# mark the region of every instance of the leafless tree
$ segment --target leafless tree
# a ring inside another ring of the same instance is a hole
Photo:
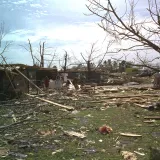
[[[96,70],[101,64],[103,61],[107,53],[111,53],[109,51],[109,49],[112,44],[112,42],[109,42],[106,48],[106,51],[104,53],[100,51],[102,50],[96,47],[97,43],[98,42],[95,42],[91,44],[91,47],[89,51],[86,51],[87,56],[84,56],[84,55],[82,52],[81,55],[87,66],[88,78],[90,78],[90,74],[92,70]],[[96,60],[98,60],[98,64],[96,66],[95,64]],[[91,64],[94,64],[94,68],[92,69],[93,65]]]
[[[0,63],[4,68],[5,73],[8,78],[9,81],[15,92],[15,86],[14,86],[10,76],[7,71],[7,68],[5,64],[6,64],[6,57],[3,55],[7,50],[10,46],[12,42],[10,41],[6,41],[3,47],[2,46],[2,41],[4,37],[5,37],[7,33],[5,29],[5,24],[6,23],[2,22],[0,24],[0,58],[1,62]]]
[[[34,54],[35,59],[39,62],[40,66],[40,67],[44,67],[44,65],[45,61],[49,62],[49,69],[52,65],[53,61],[55,61],[56,54],[56,50],[55,49],[54,54],[52,50],[51,53],[47,53],[50,51],[47,49],[54,49],[51,47],[46,47],[46,42],[42,42],[42,44],[40,41],[39,46],[39,51],[38,49],[39,56],[35,56]],[[45,59],[46,55],[47,56],[51,57],[51,59],[49,58]],[[38,58],[39,57],[41,58]]]
[[[33,53],[33,49],[30,39],[28,39],[28,47],[27,47],[23,45],[19,45],[21,46],[26,50],[29,52],[30,52],[32,58],[33,64],[34,66],[36,64],[35,59]]]
[[[99,57],[99,53],[97,58],[97,55],[95,58],[95,53],[96,55],[98,51],[99,51],[101,50],[96,48],[96,43],[92,43],[91,46],[91,47],[90,51],[86,51],[87,55],[86,58],[83,54],[82,52],[81,55],[87,66],[87,70],[89,74],[91,71],[91,62],[92,64],[94,60]]]
[[[49,63],[47,66],[47,68],[55,68],[55,65],[53,65],[54,60],[55,62],[56,52],[56,48],[54,52],[54,53],[50,55],[52,57],[51,60],[45,60],[50,62]]]
[[[0,24],[0,55],[2,55],[5,51],[6,53],[7,48],[8,49],[12,42],[10,41],[6,41],[3,47],[2,46],[2,41],[6,35],[7,33],[5,29],[5,24],[6,23],[2,22]],[[2,58],[2,64],[4,60]]]
[[[65,53],[61,59],[59,59],[59,66],[64,70],[62,71],[66,72],[68,67],[72,65],[73,65],[75,64],[71,63],[70,59],[71,61],[71,58],[67,51],[65,50],[64,49]]]
[[[40,41],[39,46],[39,50],[40,58],[39,63],[40,61],[40,67],[44,67],[44,58],[45,46],[45,42],[42,43],[42,45]],[[37,59],[38,59],[38,58],[37,57]]]
[[[7,33],[5,30],[5,24],[6,23],[2,22],[0,24],[0,49],[2,46],[2,40],[5,36]]]
[[[28,46],[20,45],[22,47],[30,53],[32,58],[33,64],[34,65],[41,67],[45,67],[44,66],[45,61],[49,62],[48,67],[50,68],[54,60],[56,52],[53,53],[55,54],[49,54],[45,53],[47,52],[47,49],[53,48],[51,47],[45,47],[45,44],[46,42],[39,43],[38,51],[36,52],[38,52],[38,56],[35,55],[35,51],[33,50],[33,46],[30,40],[28,38]],[[44,56],[52,56],[52,58],[50,59],[45,59]]]
[[[136,56],[135,63],[133,65],[135,66],[144,67],[148,68],[157,72],[159,72],[160,70],[159,66],[158,66],[154,64],[152,64],[153,62],[154,61],[158,59],[160,59],[160,56],[159,58],[157,57],[150,60],[149,60],[147,55],[149,54],[147,53],[146,52],[144,56],[141,56],[137,51]]]
[[[98,16],[101,20],[101,21],[98,25],[116,40],[120,42],[129,41],[131,45],[127,47],[118,49],[117,52],[124,51],[130,51],[147,50],[151,49],[151,51],[154,51],[160,54],[160,44],[159,46],[160,38],[160,5],[158,0],[147,0],[148,2],[148,6],[146,10],[146,16],[141,19],[141,20],[137,18],[136,14],[137,12],[136,7],[138,6],[138,2],[133,0],[124,0],[122,3],[124,2],[126,6],[124,13],[121,12],[123,11],[118,10],[118,7],[114,5],[112,1],[110,0],[104,0],[106,1],[98,0],[88,0],[89,4],[87,5],[86,5],[90,12],[94,15]],[[156,59],[160,59],[159,55]]]
[[[134,66],[137,67],[142,68],[144,67],[152,70],[156,72],[159,72],[160,70],[160,69],[159,65],[155,64],[153,64],[153,61],[158,59],[157,58],[157,57],[151,60],[148,59],[148,54],[150,53],[145,53],[145,55],[142,55],[138,53],[138,52],[137,50],[136,57],[131,60],[133,61],[129,61],[129,58],[127,59],[128,54],[126,57],[126,54],[122,54],[124,55],[119,58],[116,58],[112,57],[112,59],[118,61],[116,62],[122,63],[124,60],[126,64],[130,66]]]
[[[63,67],[65,73],[67,69],[68,56],[67,50],[66,52],[65,50],[64,61],[64,66]]]
[[[12,42],[6,42],[4,47],[2,49],[0,46],[0,55],[1,55],[8,49]]]

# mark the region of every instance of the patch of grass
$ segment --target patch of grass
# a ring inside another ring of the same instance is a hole
[[[93,148],[97,151],[94,155],[94,157],[91,153],[86,156],[102,159],[106,159],[106,155],[108,159],[120,159],[119,153],[121,150],[125,150],[132,151],[132,152],[137,151],[141,148],[146,155],[145,157],[141,157],[141,159],[147,159],[146,157],[149,157],[150,147],[158,147],[159,145],[159,137],[156,138],[152,136],[152,132],[159,132],[159,127],[157,127],[147,124],[143,123],[143,116],[146,115],[146,111],[140,108],[136,108],[132,106],[122,106],[124,107],[110,108],[103,111],[95,109],[90,109],[82,111],[75,116],[77,117],[73,119],[75,120],[69,121],[61,121],[60,124],[62,124],[66,130],[71,130],[80,131],[82,126],[86,127],[87,140],[92,141],[94,141],[94,143],[89,145],[84,141],[84,149],[88,149],[88,150]],[[101,135],[96,129],[104,124],[108,125],[113,128],[113,133],[109,135]],[[120,131],[121,132],[128,132],[142,135],[142,138],[132,138],[119,136]],[[138,119],[136,116],[137,113],[140,113],[140,117]],[[100,143],[99,140],[103,140]],[[75,146],[75,150],[77,147],[79,146]],[[105,152],[100,152],[103,151]]]

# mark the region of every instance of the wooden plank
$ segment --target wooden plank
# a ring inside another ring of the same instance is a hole
[[[71,136],[74,136],[82,139],[86,137],[84,134],[73,131],[64,131],[64,134]]]
[[[144,117],[144,119],[151,119],[160,120],[160,116],[148,116]]]
[[[133,152],[139,155],[144,156],[145,156],[145,154],[137,151],[135,151]]]
[[[154,97],[159,97],[160,95],[160,94],[147,94],[133,95],[124,95],[120,96],[120,95],[115,96],[117,95],[113,96],[103,95],[98,94],[100,95],[95,95],[95,97],[105,97],[107,99],[120,98],[126,98],[139,97],[147,97],[145,96]]]
[[[13,66],[14,69],[22,76],[30,83],[41,92],[43,93],[43,91],[35,84],[27,77],[22,73],[15,67]]]
[[[155,123],[157,121],[153,120],[147,120],[142,122],[146,123]]]
[[[148,106],[139,104],[137,103],[133,103],[137,106],[145,109],[148,109]]]
[[[64,108],[68,110],[74,110],[74,107],[63,105],[49,100],[43,98],[37,97],[33,96],[35,95],[25,94],[28,96],[33,97],[40,100],[54,105],[58,106],[62,108]]]
[[[120,135],[130,137],[142,137],[142,135],[129,133],[120,133]]]

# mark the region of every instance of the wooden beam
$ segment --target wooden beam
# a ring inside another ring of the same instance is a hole
[[[21,72],[16,68],[14,67],[15,70],[21,75],[28,81],[30,82],[28,83],[30,83],[41,92],[43,93],[43,91],[36,85],[27,77]]]
[[[160,116],[148,116],[144,117],[144,119],[151,119],[160,120]]]
[[[119,95],[115,96],[117,95],[113,96],[103,95],[95,95],[95,97],[105,97],[106,99],[119,98],[126,98],[139,97],[148,97],[146,96],[155,97],[159,97],[160,95],[160,94],[142,94],[138,95],[121,95],[123,96]]]
[[[70,110],[74,110],[74,107],[63,105],[49,100],[43,98],[37,97],[33,96],[35,95],[25,94],[28,96],[33,97],[42,101],[52,104],[65,109]]]
[[[129,133],[120,133],[121,136],[132,137],[142,137],[142,135]]]

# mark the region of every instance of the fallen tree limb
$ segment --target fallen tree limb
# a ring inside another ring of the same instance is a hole
[[[74,110],[74,107],[64,105],[60,104],[57,103],[49,100],[37,97],[34,96],[29,94],[25,94],[28,96],[33,97],[42,101],[55,105],[68,110]]]

